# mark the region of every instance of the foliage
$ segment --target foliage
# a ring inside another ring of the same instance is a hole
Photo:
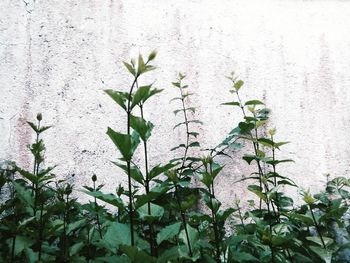
[[[104,193],[96,175],[92,175],[90,184],[78,190],[90,196],[90,202],[83,204],[73,197],[74,186],[67,180],[58,180],[53,173],[54,167],[44,167],[45,145],[40,135],[51,127],[42,125],[42,115],[38,113],[36,123],[28,122],[36,136],[34,143],[28,147],[33,157],[33,169],[29,171],[9,161],[2,163],[0,169],[0,191],[2,203],[0,209],[0,262],[7,262],[168,262],[327,262],[349,262],[349,219],[348,210],[350,179],[342,177],[329,180],[323,192],[313,195],[307,190],[302,190],[288,177],[279,173],[279,166],[293,161],[289,159],[278,159],[278,152],[287,142],[276,141],[276,129],[267,129],[269,111],[261,100],[242,101],[240,93],[244,84],[233,73],[228,77],[234,99],[222,104],[242,112],[242,120],[228,135],[226,139],[211,149],[203,149],[203,156],[196,156],[193,148],[200,148],[196,127],[203,124],[195,118],[196,108],[189,105],[190,94],[185,74],[179,74],[177,80],[172,84],[180,95],[171,100],[180,106],[173,114],[182,118],[173,129],[183,129],[184,142],[171,149],[177,157],[166,163],[149,167],[149,141],[154,125],[143,117],[147,102],[155,95],[162,91],[151,84],[139,85],[142,76],[156,68],[151,64],[157,53],[152,52],[145,61],[141,54],[136,61],[123,62],[132,77],[130,89],[126,92],[109,89],[105,91],[125,112],[125,130],[121,132],[108,127],[107,134],[121,157],[113,163],[127,176],[128,182],[126,187],[119,185],[114,193]],[[253,200],[250,207],[242,209],[240,201],[236,199],[230,207],[223,207],[216,195],[216,179],[224,173],[229,173],[216,157],[221,155],[230,157],[231,152],[241,150],[243,143],[252,145],[252,152],[243,156],[244,162],[255,167],[256,171],[239,181],[249,181],[248,189],[255,197],[256,205]],[[286,187],[299,189],[304,201],[303,205],[294,204],[293,199],[284,193]],[[136,148],[142,148],[145,162],[141,164],[133,160]],[[104,204],[110,205],[115,209],[107,209]]]

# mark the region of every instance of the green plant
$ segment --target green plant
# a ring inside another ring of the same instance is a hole
[[[232,74],[228,77],[231,83],[230,92],[235,96],[235,100],[222,104],[237,107],[242,114],[242,120],[221,143],[210,149],[202,149],[198,141],[199,133],[195,131],[195,126],[203,124],[194,117],[196,109],[190,105],[188,98],[194,95],[188,91],[184,74],[179,74],[177,80],[171,84],[179,91],[179,96],[173,99],[174,103],[179,102],[180,108],[173,112],[182,119],[173,129],[183,129],[184,141],[171,150],[177,157],[166,163],[150,167],[149,139],[155,126],[144,118],[149,99],[162,91],[150,85],[139,85],[144,74],[156,68],[151,64],[157,56],[153,51],[146,60],[140,55],[136,61],[123,62],[132,77],[131,85],[127,92],[110,90],[104,91],[124,110],[126,127],[124,133],[108,127],[107,134],[117,148],[120,158],[113,162],[128,178],[127,188],[120,184],[114,193],[103,193],[103,185],[98,185],[97,171],[91,175],[91,183],[78,190],[92,197],[89,203],[81,204],[74,196],[75,186],[67,180],[57,180],[53,173],[55,166],[44,168],[45,145],[40,135],[51,127],[42,125],[42,114],[37,114],[37,123],[27,122],[35,134],[35,142],[28,148],[33,156],[33,168],[29,171],[18,166],[14,161],[3,161],[0,166],[0,262],[155,262],[159,263],[178,262],[290,262],[294,263],[309,262],[350,262],[349,213],[348,209],[350,180],[346,177],[328,178],[324,191],[314,195],[300,188],[289,178],[279,173],[281,165],[293,161],[289,159],[278,159],[278,152],[287,142],[276,141],[276,129],[270,129],[269,112],[262,101],[256,99],[244,101],[241,92],[244,82]],[[252,152],[244,155],[243,160],[255,167],[256,171],[238,181],[249,181],[248,189],[254,197],[248,208],[242,208],[240,200],[236,196],[232,207],[223,207],[216,194],[216,180],[222,174],[231,172],[224,167],[233,157],[231,152],[243,150],[250,143]],[[304,204],[298,205],[283,191],[287,187],[298,189],[303,197]],[[133,157],[138,146],[142,148],[145,163],[137,163]],[[201,149],[200,158],[193,149]],[[225,159],[217,159],[219,155],[229,157]],[[111,208],[107,209],[103,204],[108,204]]]

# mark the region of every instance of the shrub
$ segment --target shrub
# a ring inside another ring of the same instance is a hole
[[[299,188],[291,179],[279,173],[279,167],[291,159],[278,159],[276,154],[286,142],[275,141],[276,129],[266,129],[269,111],[260,100],[241,101],[240,93],[244,83],[233,74],[228,75],[234,100],[222,104],[242,112],[242,120],[228,135],[226,139],[213,148],[202,150],[205,154],[199,157],[192,154],[191,148],[200,148],[195,127],[203,123],[193,117],[196,109],[187,103],[191,95],[186,84],[186,76],[182,74],[171,84],[179,91],[179,96],[173,99],[173,103],[178,103],[179,108],[173,112],[184,117],[173,129],[184,129],[184,141],[172,149],[178,157],[166,163],[149,167],[148,144],[154,125],[144,118],[145,105],[155,95],[163,91],[150,85],[139,85],[141,76],[155,68],[151,64],[157,55],[153,51],[145,61],[140,54],[137,61],[123,63],[133,77],[129,92],[110,90],[105,91],[125,112],[125,133],[108,128],[107,134],[120,154],[119,160],[113,163],[123,171],[129,180],[127,186],[118,185],[115,193],[104,193],[96,175],[92,175],[90,184],[79,190],[92,197],[90,203],[82,204],[71,196],[75,186],[64,180],[58,180],[52,172],[55,167],[44,167],[45,145],[40,135],[51,127],[42,125],[42,115],[38,113],[36,123],[28,122],[36,136],[36,141],[28,147],[33,156],[33,169],[29,171],[9,161],[2,162],[0,172],[0,191],[2,202],[0,210],[0,262],[186,262],[349,262],[349,238],[348,209],[350,180],[344,177],[328,180],[325,190],[313,196],[309,191],[302,190],[304,205],[293,204],[293,199],[284,193],[284,187]],[[242,142],[251,144],[253,152],[242,156],[248,165],[254,165],[256,171],[242,179],[251,181],[247,189],[256,196],[257,204],[252,203],[248,209],[242,209],[239,199],[232,203],[232,207],[223,208],[216,195],[215,181],[225,167],[216,160],[219,155],[227,156],[242,148]],[[138,147],[143,148],[144,164],[136,163],[133,156]],[[106,209],[104,202],[116,209]],[[203,208],[198,210],[198,204],[202,204]],[[193,183],[195,177],[199,183]]]

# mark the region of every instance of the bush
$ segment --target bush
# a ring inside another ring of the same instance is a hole
[[[240,95],[244,83],[233,74],[228,77],[235,100],[222,104],[236,108],[242,112],[242,121],[228,134],[227,138],[212,149],[206,149],[203,157],[193,156],[190,148],[201,147],[197,139],[198,133],[192,128],[203,124],[192,116],[196,109],[188,105],[188,98],[192,95],[185,84],[185,75],[179,74],[178,79],[171,84],[179,91],[179,96],[172,100],[181,107],[173,113],[182,115],[183,119],[173,129],[184,129],[184,142],[173,148],[178,157],[164,164],[149,168],[148,143],[154,124],[144,119],[144,105],[155,95],[163,91],[150,85],[139,85],[140,77],[155,68],[151,64],[157,54],[153,51],[145,62],[141,54],[137,61],[123,62],[133,79],[129,92],[109,90],[104,91],[126,112],[125,127],[127,132],[123,133],[108,127],[107,134],[122,157],[114,163],[128,176],[128,186],[119,185],[114,193],[104,193],[96,175],[92,175],[91,184],[80,190],[91,197],[91,201],[85,205],[72,197],[73,185],[64,180],[58,180],[52,172],[55,168],[43,166],[45,147],[41,134],[51,127],[42,125],[42,115],[38,113],[36,123],[28,122],[36,135],[36,141],[28,147],[33,156],[34,163],[31,171],[20,168],[16,163],[8,161],[1,164],[0,175],[0,191],[2,202],[0,212],[0,262],[190,262],[349,262],[350,251],[348,219],[349,179],[340,177],[328,181],[324,191],[316,195],[300,190],[305,204],[298,205],[282,191],[286,187],[299,188],[291,179],[278,173],[278,167],[292,159],[277,159],[276,153],[286,142],[275,141],[276,129],[266,130],[269,112],[259,100],[242,101]],[[243,179],[252,182],[247,188],[256,196],[257,204],[252,203],[248,209],[242,209],[239,199],[235,201],[233,207],[223,208],[216,196],[215,181],[225,167],[216,160],[219,155],[227,156],[242,148],[242,142],[252,144],[253,152],[242,157],[248,164],[256,166],[256,171]],[[133,154],[138,147],[143,148],[145,163],[134,163]],[[106,209],[104,202],[116,209]],[[202,204],[203,209],[198,209],[198,204]],[[197,185],[193,183],[195,177],[198,181]]]

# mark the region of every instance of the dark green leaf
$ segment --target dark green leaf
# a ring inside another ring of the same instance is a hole
[[[179,234],[180,229],[181,225],[181,222],[177,222],[171,225],[167,226],[160,231],[157,235],[157,243],[159,244],[165,240],[167,240],[171,239],[175,236]]]
[[[116,132],[108,126],[107,134],[112,140],[113,142],[117,147],[125,160],[130,161],[132,157],[135,150],[140,142],[138,136],[133,135],[129,135]]]
[[[245,104],[245,106],[252,105],[264,105],[264,103],[259,100],[249,100],[251,101],[247,101]]]
[[[147,122],[142,118],[131,115],[130,116],[130,124],[133,129],[138,133],[143,141],[147,141],[150,136],[151,136],[151,132],[154,126],[151,122]]]
[[[105,194],[99,191],[92,192],[84,190],[80,190],[83,192],[93,197],[95,197],[100,200],[112,205],[121,209],[124,209],[124,205],[122,199],[121,199],[113,194]]]
[[[240,107],[241,106],[239,102],[231,101],[233,102],[228,102],[220,104],[222,105],[237,106]]]
[[[126,103],[126,102],[128,99],[128,93],[117,91],[112,90],[110,89],[106,89],[108,90],[104,90],[115,102],[125,110],[127,110]]]

